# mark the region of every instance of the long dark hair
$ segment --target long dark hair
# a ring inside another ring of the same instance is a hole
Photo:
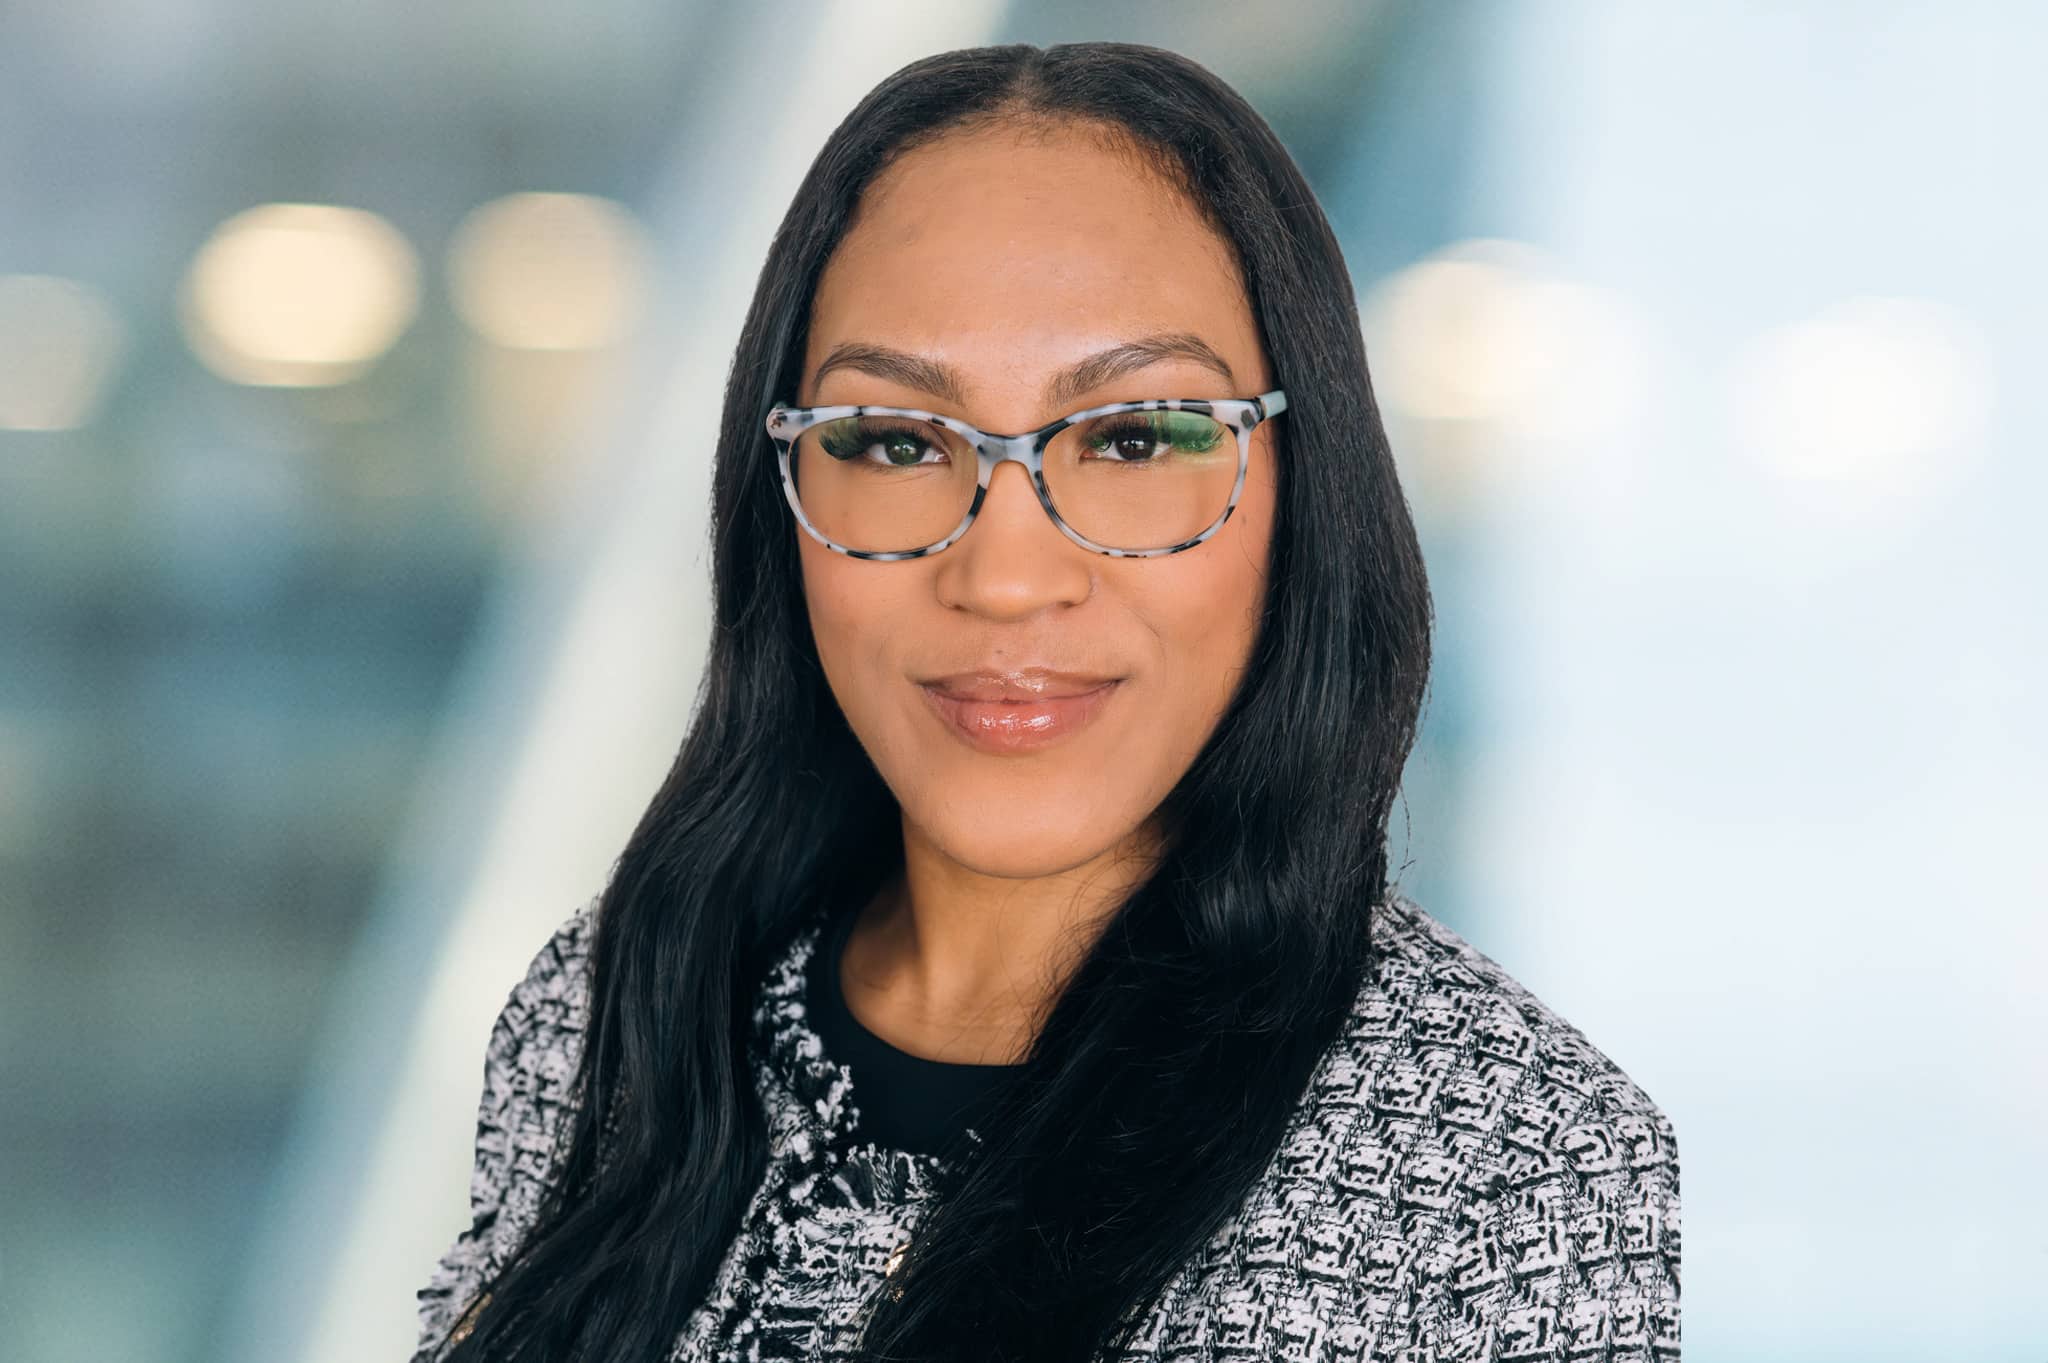
[[[1369,917],[1388,892],[1387,824],[1427,686],[1431,610],[1424,568],[1368,376],[1352,282],[1313,192],[1270,127],[1233,89],[1195,61],[1153,46],[1094,42],[969,48],[917,60],[880,83],[834,131],[806,175],[768,252],[730,371],[715,458],[714,634],[693,727],[601,896],[575,1110],[536,1227],[487,1287],[491,1298],[450,1360],[662,1360],[705,1294],[766,1164],[766,1135],[746,1052],[752,988],[822,898],[861,900],[902,863],[898,806],[832,699],[807,625],[796,541],[762,424],[771,402],[796,392],[814,288],[870,180],[901,153],[955,128],[1066,123],[1104,133],[1172,179],[1234,249],[1275,378],[1287,391],[1265,614],[1250,667],[1213,735],[1160,809],[1165,855],[1094,940],[985,1124],[987,1141],[922,1217],[892,1293],[877,1293],[862,1344],[872,1358],[1082,1360],[1117,1343],[1144,1305],[1219,1226],[1270,1161],[1291,1112],[1371,969]]]

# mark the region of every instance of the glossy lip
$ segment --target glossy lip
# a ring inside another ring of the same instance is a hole
[[[920,679],[921,684],[958,699],[982,701],[1031,701],[1079,696],[1121,678],[1105,675],[1066,672],[1044,667],[1033,666],[1007,669],[988,668]]]
[[[1013,671],[965,673],[920,682],[919,690],[936,716],[973,748],[987,753],[1006,754],[1033,751],[1055,743],[1082,728],[1092,720],[1123,680],[1057,672],[1049,669],[1022,669]]]

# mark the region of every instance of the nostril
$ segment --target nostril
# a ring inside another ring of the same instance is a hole
[[[1022,464],[1013,460],[1006,460],[998,463],[991,477],[990,490],[992,494],[997,481],[1003,477],[1006,469],[1013,467],[1017,479],[1023,482],[1027,492],[1032,492],[1032,482],[1030,470]],[[1035,492],[1032,497],[1035,501]]]

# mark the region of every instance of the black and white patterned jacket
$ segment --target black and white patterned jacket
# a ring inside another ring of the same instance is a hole
[[[1346,1030],[1322,1058],[1267,1171],[1220,1230],[1155,1299],[1119,1360],[1441,1363],[1671,1363],[1678,1358],[1680,1213],[1677,1145],[1671,1122],[1624,1072],[1496,964],[1399,893],[1374,914],[1379,978],[1361,990]],[[798,933],[759,989],[752,1040],[756,1086],[769,1118],[770,1161],[710,1291],[676,1344],[676,1363],[842,1358],[936,1183],[937,1157],[860,1142],[849,1071],[827,1059],[805,1016],[804,968],[825,924],[817,919]],[[593,900],[558,930],[511,995],[487,1043],[471,1191],[473,1223],[451,1246],[420,1293],[420,1363],[426,1363],[535,1216],[587,1014]]]

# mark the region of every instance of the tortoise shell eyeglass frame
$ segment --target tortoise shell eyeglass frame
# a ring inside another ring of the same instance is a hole
[[[784,498],[803,529],[825,548],[850,557],[882,561],[914,559],[938,553],[960,539],[972,525],[985,500],[997,465],[1011,459],[1025,466],[1044,512],[1067,538],[1091,552],[1122,558],[1156,557],[1189,550],[1216,534],[1231,516],[1244,486],[1252,432],[1263,422],[1287,409],[1285,391],[1276,389],[1249,399],[1159,399],[1108,404],[1075,412],[1037,430],[1011,435],[987,432],[956,418],[919,409],[872,405],[793,406],[777,401],[766,416],[766,428],[776,447]],[[1044,452],[1052,438],[1071,425],[1109,415],[1160,410],[1195,412],[1210,415],[1236,435],[1239,463],[1228,503],[1213,523],[1191,538],[1150,550],[1110,547],[1088,539],[1064,521],[1054,505],[1044,478]],[[793,446],[804,431],[823,422],[870,414],[933,424],[964,437],[979,456],[978,485],[963,519],[941,540],[919,548],[893,551],[861,551],[832,541],[809,520],[800,504],[791,465]]]

